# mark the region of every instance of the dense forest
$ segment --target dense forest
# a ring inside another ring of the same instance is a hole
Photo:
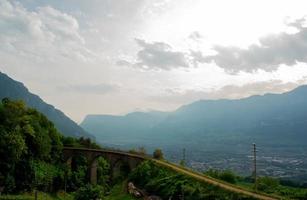
[[[87,169],[88,163],[84,156],[75,156],[71,168],[68,168],[62,159],[62,149],[64,145],[69,146],[93,148],[100,148],[97,144],[93,143],[90,139],[80,138],[65,137],[61,135],[47,118],[36,110],[31,108],[27,108],[22,101],[12,101],[5,97],[0,104],[0,185],[3,193],[13,193],[30,192],[36,190],[48,192],[50,193],[65,189],[68,192],[76,192],[76,199],[84,199],[81,194],[87,189],[102,191],[96,194],[102,196],[110,189],[107,180],[109,167],[107,162],[102,157],[98,161],[98,180],[99,186],[92,188],[88,186],[87,175]]]

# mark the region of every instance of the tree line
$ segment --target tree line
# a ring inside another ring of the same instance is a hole
[[[63,146],[67,146],[91,148],[99,148],[101,147],[87,138],[80,138],[64,137],[46,117],[35,109],[27,107],[23,101],[13,101],[5,97],[0,103],[0,185],[1,193],[16,193],[37,190],[49,192],[54,192],[61,190],[67,189],[68,192],[72,191],[85,190],[82,187],[88,184],[88,162],[84,156],[80,155],[74,157],[71,168],[66,165],[62,158],[62,150]],[[98,182],[100,186],[100,191],[105,192],[109,189],[108,177],[109,169],[109,164],[102,158],[98,158]]]

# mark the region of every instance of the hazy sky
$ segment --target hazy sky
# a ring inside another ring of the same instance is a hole
[[[0,0],[0,71],[24,83],[32,92],[41,96],[44,100],[60,109],[77,122],[81,121],[86,114],[122,114],[137,110],[173,110],[180,106],[200,99],[239,98],[269,92],[282,93],[307,82],[307,24],[305,20],[307,1],[297,0],[257,0],[252,1],[240,0],[217,0],[213,1],[197,0],[29,0],[13,1]]]

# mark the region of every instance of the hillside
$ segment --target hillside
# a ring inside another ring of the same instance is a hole
[[[272,186],[265,182],[259,182],[265,187],[259,187],[260,191],[255,193],[252,188],[245,188],[235,184],[244,177],[237,177],[232,172],[227,172],[232,179],[219,176],[220,180],[214,178],[212,173],[207,175],[195,172],[187,168],[169,162],[163,159],[163,155],[158,160],[144,154],[127,152],[119,150],[103,149],[98,145],[82,138],[76,139],[69,137],[63,137],[55,128],[53,123],[35,109],[26,107],[23,101],[12,101],[4,98],[0,103],[0,150],[0,165],[1,185],[3,194],[0,199],[34,199],[35,196],[46,199],[73,199],[77,200],[94,199],[135,199],[134,196],[140,199],[140,195],[146,199],[152,197],[156,199],[181,199],[182,194],[187,199],[272,199],[281,199],[278,195],[283,195],[292,199],[305,199],[307,193],[304,189],[284,187],[274,179],[265,179],[277,182]],[[97,175],[95,184],[88,184],[94,181],[87,175],[90,169],[92,175]],[[74,154],[63,156],[67,150],[75,150]],[[263,193],[269,185],[271,195]],[[71,160],[70,165],[63,165],[67,159]],[[112,165],[113,161],[120,165]],[[112,156],[118,157],[112,161]],[[93,154],[96,159],[92,162]],[[118,173],[111,173],[116,169]],[[94,174],[92,170],[98,170]],[[45,191],[36,193],[34,191]],[[244,182],[250,185],[251,182]],[[128,165],[132,161],[133,165]]]
[[[5,74],[0,72],[0,99],[7,97],[14,100],[23,100],[26,104],[28,106],[36,109],[48,117],[55,125],[58,130],[65,135],[68,136],[81,137],[79,136],[89,137],[93,137],[77,124],[68,117],[61,111],[57,109],[53,106],[45,102],[38,96],[32,93],[20,82],[15,81]]]

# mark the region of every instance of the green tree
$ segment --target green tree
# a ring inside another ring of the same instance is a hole
[[[26,107],[22,101],[12,101],[6,98],[1,101],[0,106],[0,174],[4,180],[5,191],[10,191],[14,190],[18,191],[23,190],[31,190],[36,180],[37,170],[36,172],[37,167],[33,167],[33,162],[38,163],[48,163],[51,165],[55,165],[55,169],[61,162],[62,147],[61,136],[57,131],[52,123],[43,115],[34,109]],[[52,185],[52,180],[48,184]],[[43,167],[48,167],[44,164]]]
[[[34,174],[34,184],[35,188],[40,189],[46,191],[48,191],[49,188],[47,187],[51,187],[53,182],[53,181],[58,174],[58,170],[60,170],[55,166],[51,164],[45,163],[47,162],[37,161],[32,161],[31,164]]]
[[[179,164],[183,167],[185,167],[186,163],[185,165],[185,160],[181,159],[183,160],[180,160]]]
[[[153,158],[157,159],[161,159],[160,160],[164,158],[163,153],[161,149],[155,149],[155,151],[153,153]]]
[[[278,179],[275,179],[270,177],[264,176],[266,177],[259,177],[257,180],[257,186],[258,190],[270,193],[275,191],[278,187],[279,186],[279,182]]]
[[[145,147],[141,146],[143,147],[139,147],[138,149],[138,153],[142,155],[146,155],[147,152],[146,151]]]
[[[82,187],[80,187],[77,191],[75,195],[75,200],[93,200],[104,199],[104,191],[103,187],[102,187],[98,185],[93,185],[87,184],[86,186]]]
[[[71,168],[68,174],[69,175],[67,178],[67,186],[69,191],[74,191],[76,190],[87,183],[87,175],[89,163],[85,156],[81,155],[77,155],[73,157],[71,165]]]
[[[236,183],[236,176],[232,171],[228,170],[224,171],[222,171],[219,176],[220,179],[222,180],[233,184]]]
[[[218,179],[231,183],[236,183],[237,179],[235,174],[230,170],[221,171],[213,169],[209,169],[209,170],[204,173],[204,174],[212,177]]]
[[[104,187],[106,191],[109,190],[109,183],[110,175],[109,177],[110,171],[110,165],[104,158],[100,157],[97,160],[97,183],[103,187]]]

